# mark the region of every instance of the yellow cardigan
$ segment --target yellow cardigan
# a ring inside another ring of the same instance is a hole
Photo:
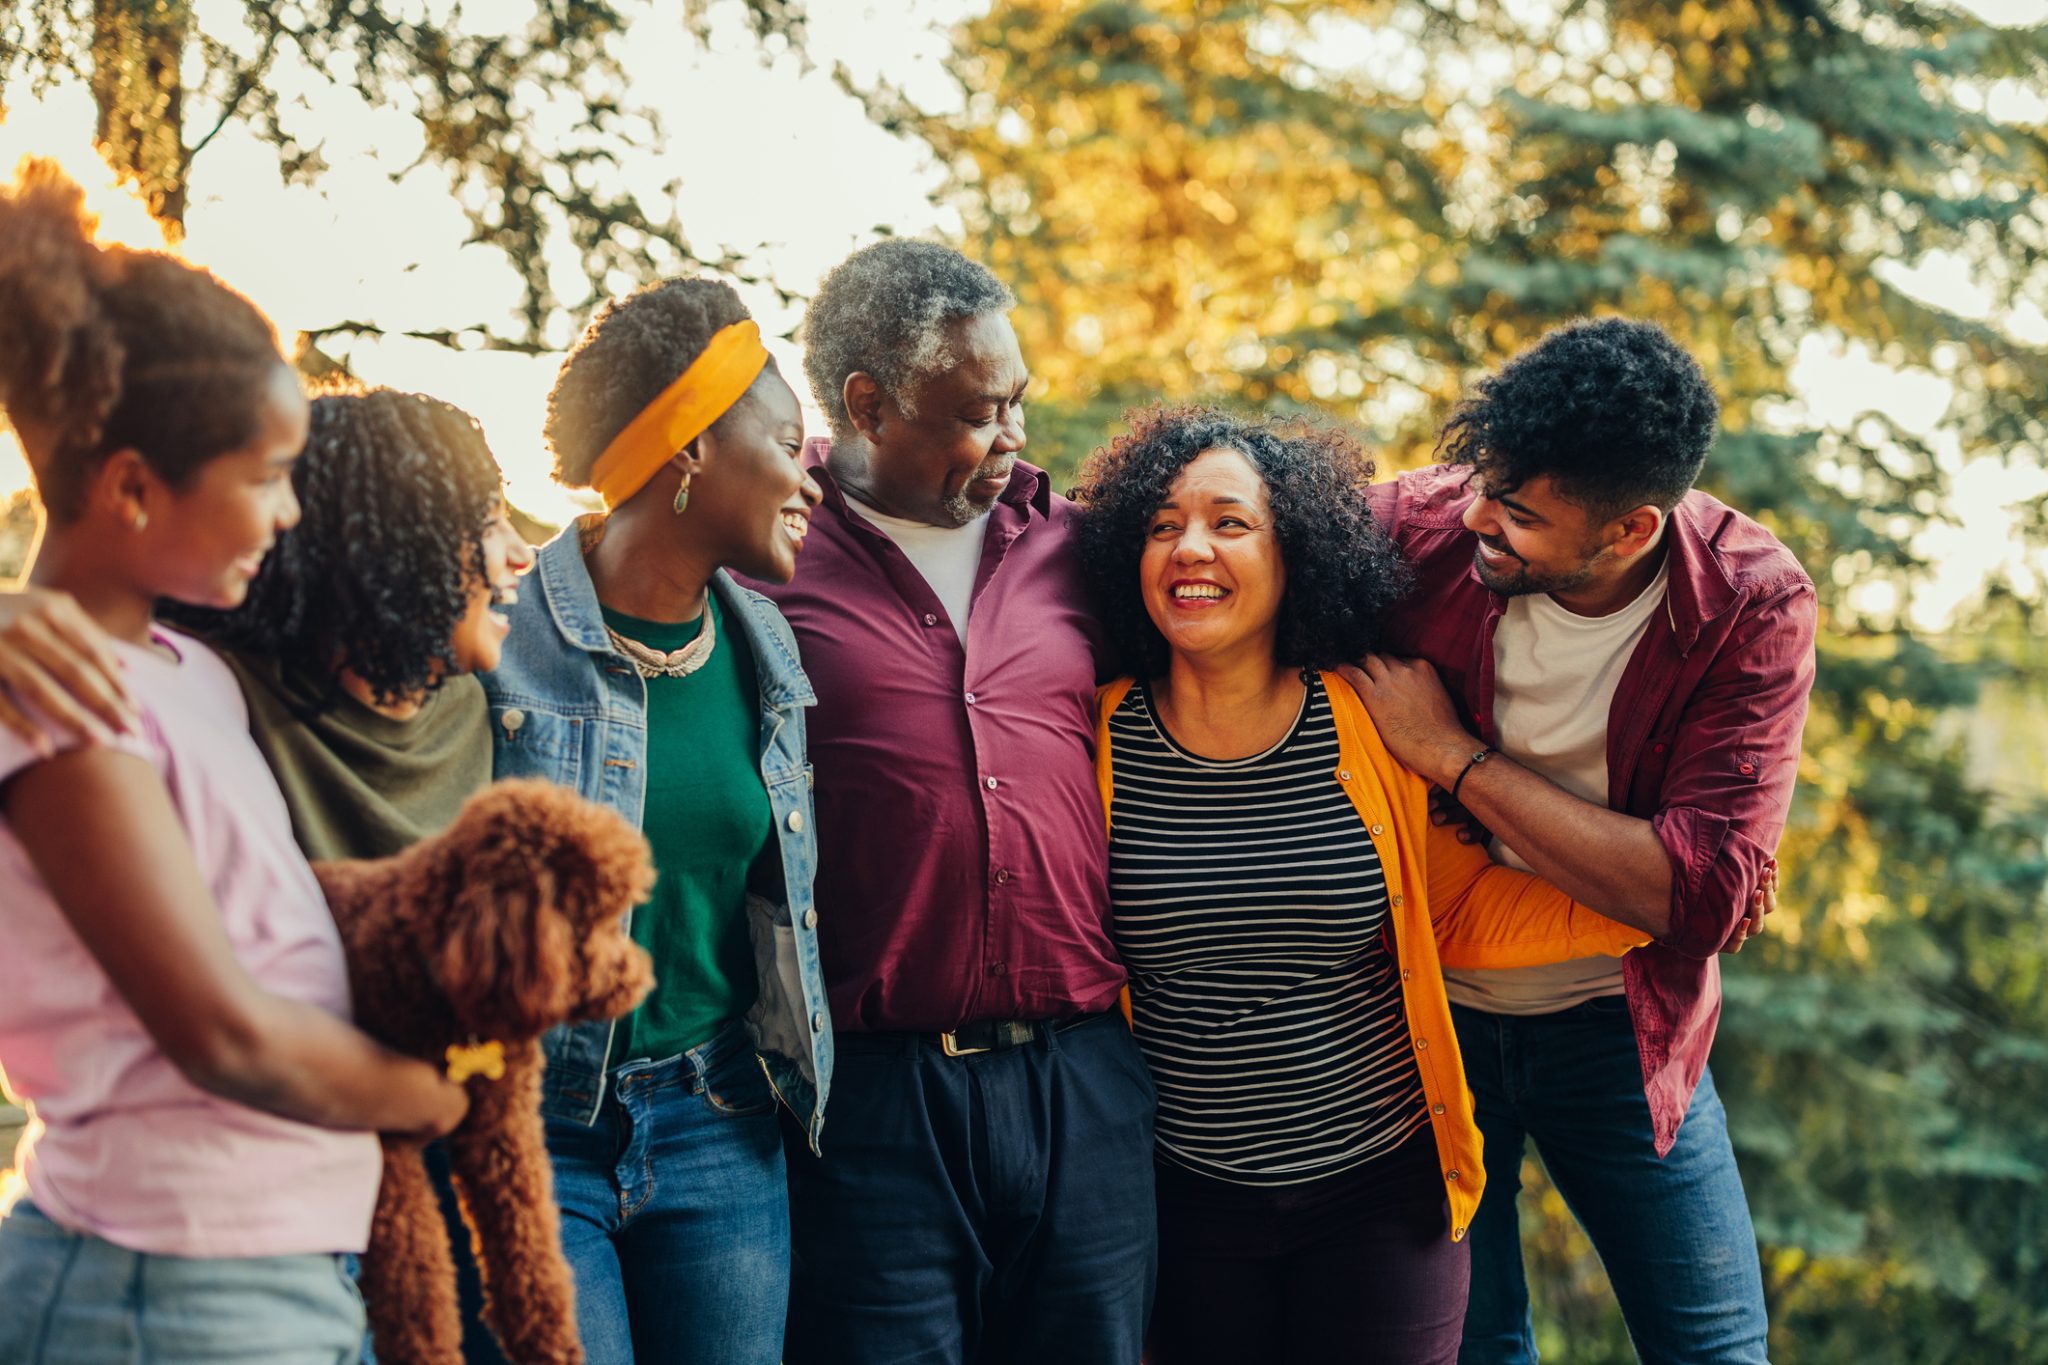
[[[1350,799],[1373,842],[1385,875],[1391,927],[1403,996],[1450,1207],[1453,1241],[1465,1237],[1484,1187],[1481,1146],[1440,968],[1499,968],[1538,965],[1579,957],[1618,956],[1649,941],[1649,935],[1596,914],[1537,877],[1493,863],[1482,848],[1459,841],[1454,831],[1432,823],[1427,810],[1427,782],[1398,763],[1386,748],[1356,692],[1337,674],[1322,673],[1339,740],[1339,768],[1331,775]],[[1106,820],[1114,790],[1108,720],[1133,684],[1125,678],[1098,692],[1097,774]]]

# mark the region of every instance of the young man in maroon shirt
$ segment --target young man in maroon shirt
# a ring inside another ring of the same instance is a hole
[[[1793,787],[1814,663],[1815,590],[1797,560],[1760,525],[1692,488],[1717,428],[1718,408],[1697,363],[1654,325],[1613,318],[1560,328],[1476,388],[1444,432],[1449,463],[1373,488],[1373,509],[1417,570],[1418,584],[1357,683],[1388,746],[1492,833],[1496,858],[1534,871],[1594,909],[1652,934],[1656,942],[1619,960],[1513,972],[1447,973],[1462,1053],[1486,1147],[1489,1192],[1472,1226],[1473,1278],[1462,1362],[1534,1362],[1514,1196],[1527,1137],[1603,1259],[1644,1362],[1764,1362],[1766,1325],[1755,1237],[1707,1060],[1721,1003],[1718,959],[1755,929]]]

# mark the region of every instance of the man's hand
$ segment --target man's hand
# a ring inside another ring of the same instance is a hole
[[[1372,653],[1357,667],[1342,667],[1338,671],[1358,691],[1384,743],[1398,762],[1443,788],[1449,788],[1471,755],[1483,746],[1461,723],[1451,698],[1432,665],[1425,661]]]
[[[32,588],[0,595],[0,724],[48,755],[52,751],[49,736],[27,713],[28,707],[90,742],[107,743],[115,732],[132,730],[138,722],[121,663],[105,634],[68,593]]]
[[[1749,938],[1761,932],[1766,918],[1776,910],[1779,885],[1778,863],[1773,857],[1765,865],[1759,886],[1752,894],[1751,905],[1744,919],[1722,951],[1728,953],[1740,952]]]

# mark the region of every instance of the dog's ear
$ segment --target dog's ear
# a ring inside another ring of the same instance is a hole
[[[485,1038],[511,1039],[536,1036],[564,1018],[574,1001],[575,933],[555,903],[555,877],[543,863],[526,862],[523,876],[493,875],[478,867],[459,885],[445,920],[436,962],[437,976],[459,1022]]]
[[[575,926],[579,937],[609,924],[651,895],[654,874],[645,838],[631,823],[614,811],[552,784],[519,781],[498,783],[491,791],[518,800],[529,830],[527,846],[532,855],[547,862],[556,877],[557,904]]]
[[[578,944],[584,932],[571,915],[588,873],[561,830],[555,806],[574,795],[544,782],[501,782],[470,799],[450,829],[432,843],[433,881],[444,889],[445,914],[438,933],[437,976],[461,1023],[486,1037],[531,1037],[565,1018],[576,997]]]

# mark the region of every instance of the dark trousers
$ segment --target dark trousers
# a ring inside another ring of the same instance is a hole
[[[839,1035],[823,1158],[815,1157],[785,1119],[793,1246],[791,1299],[784,1354],[790,1365],[979,1365],[1012,1361],[1034,1365],[1138,1365],[1155,1268],[1152,1148],[1156,1092],[1121,1016],[1109,1013],[1014,1048],[952,1058],[924,1035]]]
[[[1469,1247],[1451,1240],[1444,1189],[1431,1130],[1426,1126],[1400,1147],[1352,1171],[1292,1186],[1260,1187],[1224,1182],[1161,1161],[1158,1174],[1160,1275],[1148,1360],[1154,1365],[1321,1365],[1355,1361],[1381,1365],[1450,1365],[1457,1357],[1469,1281]]]

